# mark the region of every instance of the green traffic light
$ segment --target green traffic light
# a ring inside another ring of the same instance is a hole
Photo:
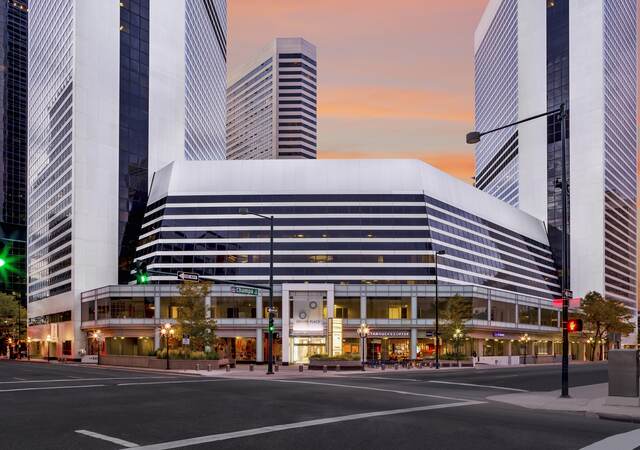
[[[138,280],[138,284],[147,284],[149,280],[148,275],[146,274],[139,274],[137,280]]]
[[[0,258],[0,267],[1,267],[5,266],[6,262],[7,261],[3,258]]]

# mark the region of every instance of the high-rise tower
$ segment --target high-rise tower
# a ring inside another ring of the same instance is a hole
[[[2,0],[0,6],[0,62],[4,69],[0,74],[0,243],[2,257],[7,260],[0,283],[0,290],[13,295],[26,303],[26,239],[27,205],[27,73],[28,4],[26,0]]]
[[[476,90],[476,127],[481,131],[557,108],[563,103],[568,112],[566,151],[569,183],[570,285],[576,296],[591,290],[600,291],[610,298],[622,301],[631,309],[636,309],[637,171],[636,105],[637,59],[636,1],[632,0],[607,1],[551,0],[490,0],[477,29],[475,39]],[[476,148],[476,186],[515,205],[546,222],[551,244],[558,261],[560,257],[562,225],[560,180],[561,176],[561,146],[559,117],[552,115],[486,137]]]
[[[277,38],[255,58],[231,75],[227,95],[227,159],[261,159],[300,158],[315,159],[317,155],[317,65],[315,46],[301,38]]]
[[[154,171],[168,162],[181,159],[215,159],[224,157],[224,132],[226,53],[226,2],[222,0],[187,0],[175,2],[152,2],[148,0],[123,0],[119,2],[90,2],[75,0],[32,0],[30,5],[29,40],[29,148],[28,291],[30,336],[42,339],[47,335],[56,336],[58,356],[77,357],[85,342],[80,329],[80,291],[106,284],[127,283]]]

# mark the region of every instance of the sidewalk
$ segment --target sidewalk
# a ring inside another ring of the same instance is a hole
[[[557,411],[579,412],[589,416],[594,416],[599,418],[634,422],[640,423],[640,407],[610,406],[605,404],[608,393],[608,383],[597,384],[570,388],[569,394],[571,398],[565,399],[560,397],[560,391],[520,393],[489,396],[488,400],[506,403],[526,408]]]

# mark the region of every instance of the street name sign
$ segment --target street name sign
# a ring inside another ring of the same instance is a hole
[[[241,286],[231,286],[231,292],[235,294],[252,295],[258,295],[258,290],[257,288],[253,288]]]
[[[197,273],[183,272],[178,272],[178,278],[184,281],[193,281],[198,282],[199,280],[199,276]]]

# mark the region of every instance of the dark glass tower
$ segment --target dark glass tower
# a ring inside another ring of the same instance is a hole
[[[567,181],[570,186],[569,173],[570,162],[569,125],[569,0],[547,0],[547,16],[546,20],[547,28],[547,110],[558,109],[563,102],[567,111],[566,124],[567,139],[565,151],[566,159]],[[550,243],[557,266],[562,268],[562,192],[561,187],[562,169],[561,160],[562,156],[561,125],[560,119],[556,115],[547,117],[547,202],[548,227]],[[567,198],[568,213],[566,222],[570,224],[570,204]]]
[[[133,260],[137,241],[141,227],[147,201],[148,189],[149,81],[149,0],[126,0],[121,3],[120,16],[120,83],[119,182],[119,283],[126,283],[131,279],[130,267]]]
[[[2,144],[0,151],[0,245],[2,249],[0,256],[9,262],[5,265],[0,280],[0,291],[14,294],[26,305],[26,256],[27,184],[27,123],[28,13],[28,4],[26,0],[3,0],[0,7],[0,24],[2,31],[0,38],[0,56],[1,60],[0,73],[0,125]]]

